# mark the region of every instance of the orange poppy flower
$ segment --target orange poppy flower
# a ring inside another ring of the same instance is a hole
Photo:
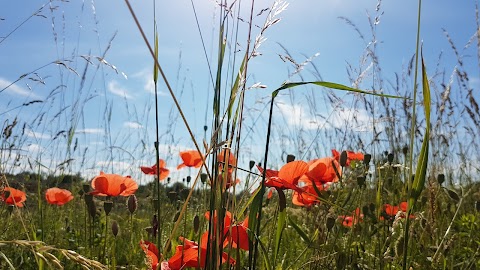
[[[293,161],[286,164],[278,171],[270,170],[267,169],[266,175],[265,186],[269,187],[273,187],[282,189],[286,189],[299,190],[297,185],[299,180],[308,170],[308,164],[304,161],[299,160],[297,161]],[[256,166],[262,175],[263,173],[263,168]]]
[[[234,153],[228,149],[224,149],[218,154],[217,158],[218,164],[219,162],[220,171],[223,171],[223,166],[226,162],[227,164],[229,169],[228,170],[229,174],[233,172],[233,168],[237,166],[237,161]],[[226,160],[228,156],[228,163]]]
[[[232,248],[239,248],[248,251],[249,249],[249,239],[247,231],[248,229],[248,216],[244,221],[240,223],[233,226],[232,226],[229,237],[226,239],[225,244],[229,242],[233,243],[232,244]]]
[[[95,189],[90,193],[94,195],[105,196],[128,196],[134,194],[138,188],[138,184],[129,176],[124,177],[116,174],[105,174],[104,172],[100,172],[100,175],[94,178],[91,183],[92,188]]]
[[[63,205],[72,200],[74,197],[71,192],[65,189],[62,189],[55,187],[54,188],[50,188],[46,190],[45,195],[45,197],[48,203],[54,205]]]
[[[347,157],[346,166],[349,166],[351,161],[354,160],[364,160],[364,154],[359,152],[355,152],[348,150],[346,150],[347,154]],[[340,154],[342,154],[335,149],[332,149],[332,154],[334,158],[338,161],[340,160]]]
[[[24,202],[26,201],[26,193],[17,189],[16,189],[9,187],[5,187],[1,193],[1,200],[5,202],[6,204],[11,205],[15,205],[20,208],[24,206]],[[8,197],[5,196],[5,192],[9,192]]]
[[[200,246],[195,242],[182,237],[180,237],[180,241],[184,244],[176,247],[176,251],[174,255],[168,260],[168,265],[171,270],[177,270],[184,269],[190,267],[196,267],[205,268],[206,257],[208,240],[208,232],[205,232],[201,238],[201,244]],[[233,266],[236,262],[233,258],[229,257],[227,253],[223,252],[222,255],[222,264],[228,261]]]
[[[353,212],[351,216],[344,216],[346,215],[339,216],[340,221],[341,221],[343,226],[347,227],[351,227],[356,224],[363,221],[363,219],[364,215],[360,213],[360,208],[356,208]]]
[[[159,260],[159,251],[157,247],[152,243],[148,241],[141,240],[140,242],[140,246],[145,253],[146,257],[147,255],[147,260],[151,269],[157,269],[158,264]]]
[[[315,182],[318,186],[325,183],[332,182],[338,182],[338,177],[341,173],[340,167],[338,161],[331,157],[323,157],[325,158],[315,159],[308,162],[308,169],[304,176],[300,179],[306,182],[309,180]]]
[[[183,161],[183,163],[179,164],[176,169],[180,169],[184,167],[193,167],[197,168],[201,167],[203,163],[201,153],[195,150],[188,150],[190,151],[186,151],[180,152],[180,156]]]
[[[159,159],[159,163],[160,172],[159,176],[160,176],[159,180],[162,180],[168,177],[169,173],[169,171],[166,167],[166,163],[163,159]],[[141,166],[140,168],[143,173],[148,175],[152,175],[156,176],[157,174],[157,164],[152,165],[154,166],[149,167]]]
[[[402,202],[397,206],[393,206],[389,204],[384,204],[383,209],[382,215],[380,216],[380,220],[384,220],[386,218],[390,220],[393,220],[397,215],[400,211],[399,217],[404,219],[408,210],[408,203],[406,202]],[[415,218],[415,216],[410,214],[409,218]]]
[[[233,186],[238,185],[236,184],[240,183],[240,179],[235,179],[237,180],[233,181],[233,174],[234,173],[231,172],[227,173],[227,181],[224,182],[223,178],[223,174],[219,174],[218,177],[219,181],[222,183],[222,187],[226,190]]]
[[[329,187],[329,183],[321,184],[320,185],[314,182],[310,181],[299,180],[300,183],[304,183],[304,185],[303,186],[299,188],[299,190],[293,192],[292,198],[292,202],[294,205],[301,206],[309,207],[321,202],[318,198],[317,192],[313,186],[315,184],[318,190],[320,191],[325,190]]]

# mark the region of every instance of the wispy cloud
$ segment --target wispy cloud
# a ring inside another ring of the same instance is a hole
[[[128,95],[128,91],[120,85],[117,81],[113,80],[108,83],[108,91],[115,95],[126,98],[127,99],[133,99],[133,98],[129,93]]]
[[[33,98],[40,98],[40,97],[31,91],[23,88],[15,84],[12,84],[12,82],[0,77],[0,90],[4,89],[5,87],[5,92],[8,93],[21,96]]]
[[[304,109],[302,105],[293,105],[282,103],[276,103],[281,113],[286,118],[287,125],[307,130],[311,130],[335,128],[343,128],[347,126],[352,129],[358,132],[372,131],[374,123],[377,130],[382,130],[383,126],[382,122],[378,120],[375,121],[365,110],[344,108],[338,109],[330,109],[331,113],[326,111],[322,113],[327,115],[326,119],[313,116]]]
[[[76,130],[76,132],[74,133],[81,134],[103,134],[104,132],[104,130],[103,129],[95,128],[87,128],[85,129],[80,129]]]
[[[143,86],[144,90],[150,93],[155,93],[155,87],[153,79],[153,72],[149,69],[144,69],[132,75],[132,78],[137,78],[142,81]],[[162,91],[158,91],[158,94],[162,96],[166,96],[167,94],[166,92]]]
[[[29,138],[42,139],[50,139],[51,137],[50,135],[38,132],[35,132],[31,130],[26,130],[25,132],[26,136],[31,137]]]
[[[141,123],[135,122],[127,121],[129,122],[124,122],[123,125],[124,127],[134,129],[143,129],[143,125],[139,124]]]

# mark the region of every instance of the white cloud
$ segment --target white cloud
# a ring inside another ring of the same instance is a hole
[[[313,116],[309,113],[300,105],[291,105],[280,102],[276,104],[280,110],[281,114],[285,117],[286,121],[289,126],[300,127],[307,130],[326,129],[335,127],[336,128],[343,128],[347,127],[359,132],[364,132],[371,131],[374,124],[377,130],[383,130],[383,126],[382,122],[377,120],[375,121],[365,110],[342,108],[330,109],[331,111],[321,112],[327,119],[320,118]]]
[[[118,96],[123,97],[127,99],[131,99],[133,98],[130,94],[129,95],[127,90],[121,86],[120,85],[119,83],[114,80],[113,80],[108,83],[108,90],[113,94]]]
[[[26,150],[30,153],[29,154],[33,156],[33,154],[35,154],[44,150],[44,149],[41,145],[37,144],[32,144],[28,145]]]
[[[87,128],[85,129],[80,129],[76,130],[76,132],[74,133],[81,134],[103,134],[104,132],[104,130],[103,129],[95,128]]]
[[[25,132],[26,136],[37,139],[50,139],[51,137],[50,135],[42,133],[31,131],[33,130],[26,130]]]
[[[155,85],[153,79],[153,71],[150,69],[144,69],[132,75],[133,78],[137,78],[141,80],[142,81],[144,90],[152,94],[156,93],[155,92]],[[167,93],[163,91],[158,91],[159,96],[167,96]],[[160,75],[159,78],[160,80]]]
[[[16,95],[33,98],[40,98],[39,96],[35,94],[31,91],[25,89],[16,85],[17,84],[12,84],[12,82],[0,77],[0,90],[6,88],[5,91],[6,93],[10,93]]]
[[[143,125],[139,124],[141,123],[136,122],[132,122],[128,121],[129,122],[124,122],[123,126],[127,128],[136,129],[143,129]]]

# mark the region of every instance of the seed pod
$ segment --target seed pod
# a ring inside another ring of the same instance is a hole
[[[171,180],[171,177],[168,177],[167,180],[167,184],[169,184]]]
[[[206,173],[201,173],[200,178],[200,179],[203,185],[204,184],[205,184],[207,180],[208,175]]]
[[[205,124],[204,126],[204,130],[205,132],[209,129],[208,128]]]
[[[330,216],[328,216],[326,220],[326,226],[328,231],[331,231],[335,224],[336,220],[334,217]]]
[[[191,176],[187,176],[186,181],[188,183],[192,182],[191,181]]]
[[[111,211],[113,207],[113,202],[109,201],[105,201],[103,207],[104,205],[104,210],[106,215],[108,216]]]
[[[90,185],[88,184],[83,184],[82,187],[84,193],[86,193],[90,192]]]
[[[340,155],[339,161],[340,165],[340,166],[345,167],[347,165],[348,155],[346,151],[342,151]]]
[[[363,187],[367,186],[365,184],[365,178],[364,176],[360,176],[358,177],[357,178],[357,184],[359,187]]]
[[[393,163],[394,158],[394,154],[393,153],[389,153],[387,156],[387,160],[390,164]]]
[[[443,174],[439,174],[437,177],[437,181],[439,185],[442,185],[444,183],[445,179],[445,175]]]
[[[194,232],[197,233],[199,229],[200,224],[200,220],[198,215],[195,215],[195,216],[193,220],[193,224]]]
[[[137,207],[137,199],[135,195],[133,194],[131,195],[130,195],[127,201],[127,207],[130,213],[132,214],[136,211]]]
[[[173,222],[176,222],[178,219],[180,215],[180,213],[181,212],[177,211],[173,219]]]
[[[287,163],[291,162],[295,160],[295,156],[290,154],[288,154],[286,160]]]
[[[155,211],[158,211],[159,205],[159,200],[157,199],[153,199],[153,206]]]
[[[113,221],[112,224],[112,228],[111,226],[112,232],[112,233],[114,236],[115,238],[118,235],[119,231],[119,226],[117,222],[118,221]]]
[[[408,147],[406,144],[402,149],[402,153],[406,156],[408,153]]]
[[[255,161],[254,160],[250,160],[249,165],[249,169],[252,170],[255,165]]]
[[[369,164],[371,160],[372,157],[371,154],[365,154],[364,157],[364,164],[365,166],[369,166]]]

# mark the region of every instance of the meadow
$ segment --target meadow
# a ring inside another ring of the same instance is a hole
[[[129,2],[123,4],[144,43],[153,71],[148,81],[154,89],[141,109],[125,94],[120,106],[135,124],[149,127],[118,131],[113,123],[119,104],[108,98],[105,74],[127,77],[107,56],[116,34],[107,43],[101,54],[65,54],[41,67],[31,69],[6,86],[0,83],[0,97],[23,82],[52,89],[45,98],[35,98],[1,107],[0,182],[0,269],[387,269],[480,269],[480,112],[474,74],[480,72],[480,38],[477,31],[466,44],[456,44],[446,29],[443,35],[455,57],[454,66],[445,66],[440,55],[436,63],[426,62],[423,52],[429,49],[421,44],[422,0],[418,2],[415,50],[402,70],[391,76],[382,69],[377,27],[384,16],[380,0],[366,19],[368,32],[346,17],[339,17],[366,45],[359,57],[359,66],[346,63],[349,85],[324,79],[315,63],[316,54],[297,60],[285,46],[279,56],[291,72],[284,82],[272,88],[257,82],[255,62],[262,58],[262,44],[266,43],[269,31],[281,24],[281,15],[288,7],[287,1],[275,0],[266,7],[248,3],[220,1],[215,19],[213,50],[208,57],[209,87],[191,97],[207,96],[205,123],[198,125],[201,105],[184,103],[186,89],[178,68],[176,81],[167,76],[173,73],[161,60],[162,47],[155,15],[157,2],[152,3],[154,21],[146,27]],[[61,52],[68,30],[58,20],[57,10],[70,3],[49,1],[24,22],[36,16],[51,18],[56,49]],[[93,139],[86,135],[88,119],[97,117],[103,132]],[[0,47],[16,31],[22,31],[22,22],[0,41]],[[58,78],[59,84],[49,84],[49,76]],[[477,3],[475,22],[480,26]],[[302,112],[308,112],[318,118],[307,118]],[[101,139],[103,147],[91,149]],[[99,105],[91,106],[91,100],[99,100]],[[164,113],[167,98],[171,107]],[[267,94],[260,99],[256,90]],[[198,27],[199,36],[207,31]],[[202,36],[203,51],[208,55]]]

